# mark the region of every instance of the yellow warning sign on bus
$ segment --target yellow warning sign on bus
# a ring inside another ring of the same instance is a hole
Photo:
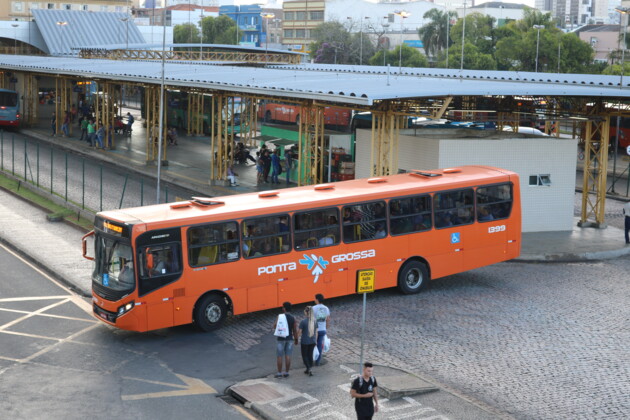
[[[374,291],[375,275],[375,269],[366,269],[364,270],[357,270],[357,293],[360,294],[366,293],[370,293]]]

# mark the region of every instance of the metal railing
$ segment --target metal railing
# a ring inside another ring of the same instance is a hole
[[[102,163],[88,157],[78,156],[74,153],[57,149],[46,144],[11,133],[0,131],[0,172],[23,182],[33,185],[42,194],[56,197],[80,209],[93,213],[110,209],[141,206],[155,203],[156,192],[154,180]],[[165,185],[160,195],[167,202],[177,196],[188,195],[183,191],[171,190]]]

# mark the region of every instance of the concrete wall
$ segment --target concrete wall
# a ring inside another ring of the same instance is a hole
[[[577,141],[572,139],[558,139],[550,137],[520,138],[464,139],[425,138],[401,134],[399,141],[399,168],[403,170],[444,168],[470,164],[490,165],[511,170],[519,174],[521,181],[523,232],[554,231],[571,230],[573,223]],[[357,178],[370,177],[370,130],[357,130],[356,145],[356,170]],[[530,175],[550,175],[551,186],[529,186]]]

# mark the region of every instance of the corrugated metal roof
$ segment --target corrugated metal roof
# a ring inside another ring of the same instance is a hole
[[[199,63],[167,62],[165,66],[165,83],[172,86],[193,87],[231,91],[237,94],[253,94],[336,102],[349,104],[372,105],[376,100],[406,98],[434,98],[452,95],[491,96],[506,95],[521,96],[574,96],[620,98],[630,98],[630,78],[624,79],[624,89],[619,88],[619,76],[469,70],[465,71],[421,68],[402,68],[402,74],[398,74],[398,68],[364,66],[288,65],[263,68],[249,67],[219,66]],[[161,62],[94,60],[70,58],[0,55],[0,69],[69,75],[91,79],[108,79],[153,84],[159,84],[161,80]]]
[[[130,16],[124,13],[79,11],[46,9],[32,9],[32,14],[48,48],[49,54],[58,56],[60,55],[67,56],[76,54],[76,49],[80,47],[118,44],[122,45],[131,44],[144,44],[146,41],[131,19],[126,21],[122,21]],[[59,22],[67,22],[63,25],[57,24]]]

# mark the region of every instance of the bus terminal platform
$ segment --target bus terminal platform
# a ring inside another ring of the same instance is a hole
[[[86,233],[69,224],[48,222],[44,211],[0,189],[0,242],[18,254],[36,264],[40,269],[85,297],[91,297],[91,282],[92,262],[81,257],[81,237]],[[294,352],[294,368],[289,379],[275,380],[272,372],[268,377],[256,378],[235,384],[225,391],[243,402],[264,419],[282,419],[295,414],[297,407],[317,407],[313,414],[339,414],[351,419],[353,414],[352,403],[348,395],[351,376],[358,371],[358,365],[327,363],[317,368],[314,377],[303,376],[298,353]],[[630,253],[630,246],[625,245],[622,230],[612,226],[602,229],[577,227],[577,217],[572,231],[527,233],[522,235],[522,251],[518,261],[532,263],[582,261],[627,257]],[[179,136],[178,146],[170,146],[168,152],[169,165],[163,169],[163,180],[205,195],[221,195],[287,187],[285,177],[280,185],[257,184],[255,165],[237,165],[240,186],[209,185],[210,142],[208,138]],[[24,130],[24,134],[80,154],[148,176],[155,173],[155,166],[145,164],[145,139],[143,130],[138,122],[131,137],[117,139],[116,150],[96,150],[74,137],[51,137],[45,126]],[[387,366],[375,366],[382,390],[381,400],[387,408],[395,405],[414,404],[412,396],[422,394],[425,407],[438,398],[457,399],[457,395],[441,385],[435,385],[415,375]],[[490,408],[468,403],[463,409],[467,411],[451,413],[454,418],[466,418],[489,419],[502,417]],[[623,203],[609,198],[606,205],[613,212],[619,211]],[[318,405],[317,401],[326,401],[326,406]]]

